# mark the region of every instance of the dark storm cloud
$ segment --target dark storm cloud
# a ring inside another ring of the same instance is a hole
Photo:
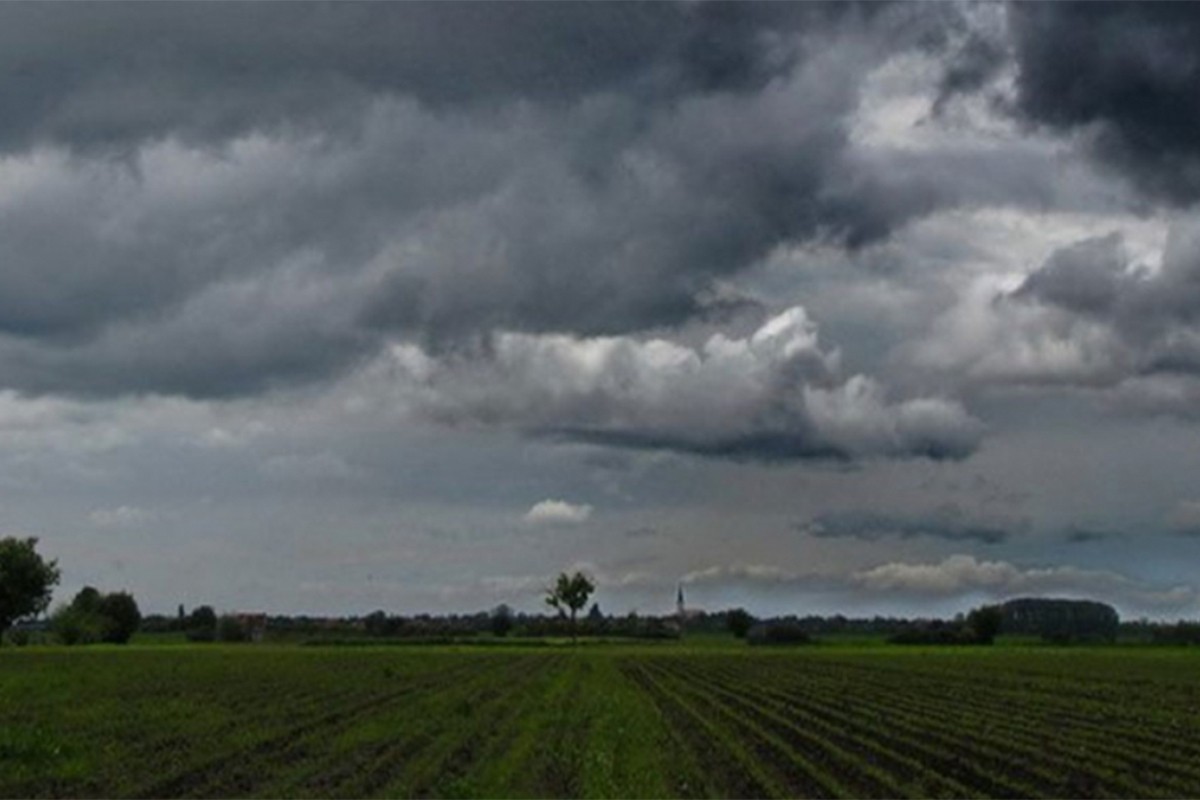
[[[657,55],[653,37],[677,13],[672,7],[533,8],[480,4],[382,6],[309,4],[245,5],[221,9],[186,3],[145,7],[123,6],[67,8],[23,5],[5,6],[0,47],[5,65],[0,91],[4,141],[12,148],[48,141],[84,148],[99,146],[128,147],[143,139],[175,134],[204,141],[290,124],[328,126],[328,117],[382,92],[411,95],[428,102],[451,103],[484,98],[567,95],[626,82],[650,69]]]
[[[1014,3],[1008,7],[1018,69],[1017,110],[1029,120],[1062,131],[1083,132],[1097,156],[1129,177],[1140,189],[1156,197],[1187,204],[1200,198],[1200,8],[1190,3]]]
[[[1011,59],[1007,40],[984,31],[966,32],[961,44],[952,50],[946,58],[933,110],[936,114],[944,111],[948,102],[958,95],[975,93],[984,88]]]
[[[162,393],[219,398],[315,380],[354,366],[396,336],[447,352],[502,330],[618,335],[711,318],[752,304],[716,290],[780,244],[820,239],[853,247],[873,242],[942,201],[916,179],[881,178],[870,164],[847,157],[848,129],[864,76],[891,54],[921,44],[951,11],[875,4],[564,4],[8,6],[0,7],[0,279],[0,370],[9,389],[85,394]]]
[[[1007,524],[972,518],[957,507],[948,507],[931,514],[910,516],[878,514],[869,512],[846,512],[825,514],[795,525],[797,531],[819,538],[851,538],[870,541],[892,538],[908,539],[920,537],[927,537],[949,541],[975,541],[993,546],[1005,542],[1013,535],[1028,528],[1028,520],[1008,520]]]
[[[16,4],[0,9],[0,139],[11,149],[51,141],[77,147],[127,147],[143,139],[173,134],[203,141],[292,124],[328,127],[334,114],[353,110],[355,104],[380,93],[410,96],[430,105],[501,103],[517,98],[568,102],[591,92],[628,91],[667,98],[684,92],[758,88],[798,56],[781,37],[790,32],[818,29],[877,12],[839,4],[611,4],[565,5],[473,3],[339,4],[250,4],[218,9],[198,2],[150,6],[64,7]]]
[[[820,238],[854,247],[881,240],[895,228],[937,206],[939,198],[919,177],[891,183],[847,157],[847,126],[866,67],[877,59],[873,37],[851,36],[838,47],[814,48],[786,74],[755,92],[690,92],[667,104],[645,105],[626,96],[598,98],[557,119],[544,146],[559,151],[557,159],[538,158],[536,171],[521,170],[478,207],[476,225],[430,232],[444,238],[422,264],[397,267],[383,282],[364,311],[364,323],[377,328],[455,338],[466,330],[492,326],[515,330],[568,330],[586,335],[613,334],[678,323],[713,312],[710,289],[715,281],[734,276],[781,244]]]

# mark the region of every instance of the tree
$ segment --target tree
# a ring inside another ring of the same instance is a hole
[[[748,632],[755,622],[754,618],[749,612],[742,608],[736,608],[728,611],[726,615],[726,625],[730,632],[737,638],[742,639],[746,638]]]
[[[103,596],[96,588],[89,585],[82,588],[76,595],[71,604],[72,607],[81,612],[91,614],[95,614],[100,612]]]
[[[196,641],[213,641],[216,637],[216,632],[218,621],[215,611],[211,606],[203,605],[194,609],[188,618],[186,635],[189,640]]]
[[[69,605],[60,607],[55,612],[51,622],[52,628],[65,645],[86,644],[100,641],[121,644],[127,643],[141,623],[140,611],[132,595],[124,591],[105,594],[90,586],[85,586],[76,595]]]
[[[377,609],[364,617],[364,629],[367,634],[371,636],[382,636],[386,635],[388,626],[387,614],[381,609]]]
[[[104,622],[102,636],[104,642],[126,644],[139,627],[141,620],[140,610],[131,594],[124,591],[103,595],[100,600],[98,610]]]
[[[976,642],[980,644],[992,644],[1003,623],[1003,609],[997,605],[982,606],[973,610],[967,615],[966,624]]]
[[[506,637],[514,625],[513,615],[513,611],[507,604],[501,603],[493,609],[490,615],[490,626],[493,634],[497,637]]]
[[[49,604],[53,586],[59,582],[60,574],[56,560],[45,561],[36,551],[37,538],[20,539],[13,537],[0,538],[0,636],[15,622],[24,617],[38,614],[44,611]]]
[[[582,572],[577,571],[570,577],[564,572],[559,575],[555,585],[547,590],[546,603],[557,610],[561,616],[566,616],[569,610],[570,624],[573,644],[576,640],[576,616],[578,611],[583,608],[595,587],[591,580]]]

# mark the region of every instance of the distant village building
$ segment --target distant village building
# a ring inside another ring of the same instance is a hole
[[[682,628],[687,621],[704,616],[704,611],[700,609],[687,608],[685,604],[684,592],[682,587],[682,583],[679,583],[677,593],[677,601],[676,620]]]

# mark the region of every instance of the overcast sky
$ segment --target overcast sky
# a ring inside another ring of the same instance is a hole
[[[33,535],[64,570],[59,601],[86,584],[132,591],[147,612],[208,603],[220,609],[322,614],[482,610],[501,602],[537,611],[541,589],[563,568],[589,570],[607,613],[670,611],[680,581],[694,607],[745,606],[756,613],[947,614],[1019,594],[1088,597],[1112,602],[1126,617],[1200,615],[1200,7],[1192,4],[486,4],[0,4],[0,535]]]

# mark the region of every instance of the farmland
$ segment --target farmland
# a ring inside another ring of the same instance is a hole
[[[1188,649],[1006,647],[963,649],[866,646],[771,650],[674,644],[526,648],[205,646],[4,649],[0,654],[0,796],[236,797],[241,796],[534,796],[831,797],[972,796],[1171,797],[1200,795],[1200,658]]]

